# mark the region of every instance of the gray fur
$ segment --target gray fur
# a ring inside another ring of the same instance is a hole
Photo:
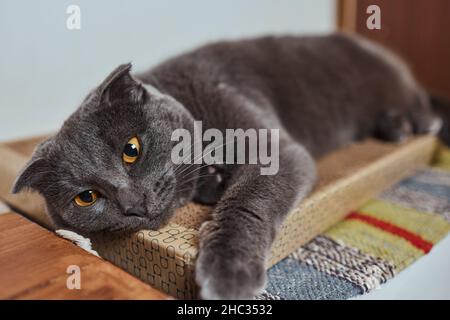
[[[142,228],[158,228],[172,216],[174,209],[193,199],[215,205],[211,219],[202,226],[200,248],[196,269],[196,278],[203,298],[251,298],[264,284],[267,255],[277,230],[287,213],[311,191],[316,181],[314,159],[345,145],[372,136],[397,142],[410,133],[426,133],[435,121],[426,93],[414,80],[405,66],[393,63],[394,59],[380,48],[356,38],[336,34],[323,37],[268,37],[239,41],[214,43],[169,60],[143,74],[130,76],[130,65],[122,65],[91,93],[81,106],[64,124],[58,133],[37,148],[31,161],[19,177],[12,191],[17,192],[26,187],[37,190],[45,197],[49,215],[60,228],[70,229],[85,235],[101,231],[130,231]],[[261,176],[258,165],[220,165],[210,168],[195,166],[176,167],[170,160],[172,130],[176,128],[192,129],[193,120],[202,120],[204,128],[232,129],[239,128],[280,128],[280,170],[276,176]],[[142,154],[136,163],[128,167],[121,162],[122,147],[136,134],[142,140]],[[72,200],[78,193],[87,189],[96,189],[103,195],[92,207],[76,208]],[[138,204],[145,207],[145,217],[124,215],[125,207]],[[141,82],[151,86],[147,91]]]

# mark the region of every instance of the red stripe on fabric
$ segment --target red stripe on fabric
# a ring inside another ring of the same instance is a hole
[[[382,220],[366,215],[356,212],[351,212],[347,217],[347,219],[354,219],[359,220],[381,229],[385,231],[400,237],[406,240],[419,249],[426,253],[430,252],[433,246],[433,244],[425,240],[421,237],[407,230]]]

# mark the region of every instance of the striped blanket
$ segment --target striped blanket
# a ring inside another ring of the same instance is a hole
[[[433,165],[421,170],[370,201],[358,210],[350,213],[345,219],[311,241],[268,270],[268,282],[266,288],[256,299],[345,299],[369,292],[388,280],[418,259],[432,250],[433,246],[450,232],[450,149],[440,146]]]

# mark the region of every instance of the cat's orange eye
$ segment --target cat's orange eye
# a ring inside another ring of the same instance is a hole
[[[138,140],[137,137],[133,137],[128,141],[123,150],[122,158],[125,163],[128,164],[133,164],[138,158],[140,150],[140,145]]]
[[[87,190],[83,192],[82,192],[75,197],[74,200],[75,204],[81,207],[86,207],[91,205],[95,203],[99,195],[98,192],[97,192],[93,190]]]

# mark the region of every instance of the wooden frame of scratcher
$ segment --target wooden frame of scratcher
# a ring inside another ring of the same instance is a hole
[[[318,161],[319,182],[313,193],[302,202],[299,207],[291,212],[282,226],[273,245],[267,267],[271,266],[343,218],[350,211],[357,208],[372,197],[394,184],[413,171],[429,163],[436,149],[437,141],[433,136],[421,136],[400,145],[388,144],[370,140],[344,148],[324,157]],[[103,235],[91,240],[100,255],[155,287],[179,298],[189,299],[198,296],[193,274],[198,241],[198,229],[210,211],[208,207],[190,204],[178,210],[169,224],[157,231],[143,230],[126,237],[116,237],[109,235]],[[51,229],[51,224],[44,211],[43,201],[38,194],[26,193],[12,196],[9,191],[16,176],[27,160],[36,144],[43,138],[38,138],[0,144],[0,198],[32,219]]]

